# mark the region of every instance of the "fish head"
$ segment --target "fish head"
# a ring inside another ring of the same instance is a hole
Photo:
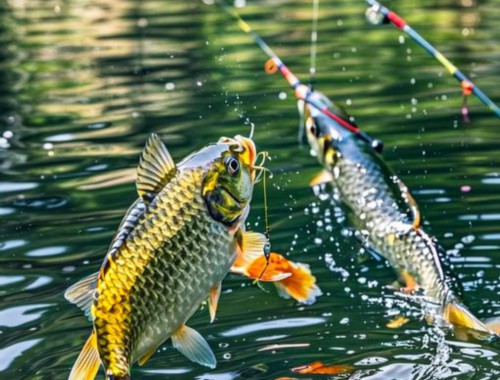
[[[239,135],[232,138],[223,137],[215,144],[214,155],[204,179],[202,192],[211,216],[216,220],[231,227],[246,217],[253,190],[256,174],[255,162],[257,157],[255,143],[250,139]]]
[[[342,143],[352,132],[348,131],[335,121],[316,108],[306,103],[304,106],[304,126],[305,134],[311,150],[311,154],[317,157],[320,162],[327,168],[333,167],[342,148]],[[338,113],[338,111],[327,97],[319,92],[315,91],[310,93],[310,97],[314,97],[315,103],[319,104],[327,108],[333,112]]]

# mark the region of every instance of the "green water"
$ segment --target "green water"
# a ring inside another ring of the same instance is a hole
[[[0,7],[0,379],[65,379],[90,331],[90,324],[78,309],[64,300],[62,291],[82,277],[96,271],[121,218],[135,197],[134,168],[148,134],[154,131],[160,135],[176,160],[223,135],[248,134],[250,121],[256,125],[255,140],[259,149],[271,152],[274,177],[269,190],[272,248],[310,265],[324,294],[315,305],[305,306],[279,298],[271,287],[267,294],[241,277],[230,275],[225,279],[216,322],[209,325],[207,309],[196,313],[189,323],[206,337],[220,364],[212,371],[190,363],[166,343],[145,367],[132,369],[134,378],[148,379],[169,378],[218,380],[235,379],[275,379],[281,376],[312,378],[291,373],[290,368],[319,360],[329,364],[354,364],[353,379],[496,379],[500,377],[499,343],[464,342],[419,320],[419,308],[385,288],[395,280],[394,272],[382,261],[359,259],[360,242],[344,233],[346,224],[327,191],[317,197],[308,187],[308,181],[318,170],[318,163],[297,145],[297,114],[293,96],[281,77],[264,74],[265,57],[220,9],[195,1],[70,0],[66,1],[1,0]],[[476,99],[470,98],[471,124],[465,125],[459,116],[461,97],[457,83],[423,51],[391,26],[376,28],[364,22],[364,2],[348,0],[321,1],[319,31],[317,88],[349,109],[363,129],[385,142],[385,159],[411,189],[425,218],[425,229],[449,249],[454,268],[464,288],[464,301],[479,318],[499,317],[500,182],[498,153],[500,146],[499,120]],[[500,53],[500,1],[451,0],[418,2],[406,0],[389,2],[496,101],[500,101]],[[311,4],[310,0],[251,1],[240,11],[267,40],[293,71],[305,77],[308,69]],[[254,229],[263,231],[262,190],[257,187],[248,224]],[[415,316],[407,325],[395,331],[384,326],[398,312]],[[261,351],[272,344],[307,344],[305,347]]]

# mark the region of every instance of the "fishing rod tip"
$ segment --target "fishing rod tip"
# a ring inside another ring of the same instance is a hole
[[[370,144],[371,146],[376,152],[381,153],[383,152],[383,147],[384,149],[383,143],[382,141],[377,139],[373,139]]]

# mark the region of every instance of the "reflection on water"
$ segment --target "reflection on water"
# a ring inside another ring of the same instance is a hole
[[[297,145],[295,103],[282,78],[266,75],[261,67],[266,58],[222,11],[194,0],[135,0],[47,2],[7,0],[0,4],[0,378],[33,379],[65,379],[90,330],[86,318],[63,298],[63,290],[82,277],[97,270],[117,225],[135,196],[134,178],[139,153],[149,133],[158,132],[176,160],[222,135],[248,134],[250,121],[256,125],[256,145],[271,153],[274,176],[269,193],[273,248],[311,266],[324,293],[315,305],[303,306],[279,298],[271,287],[268,293],[233,275],[225,280],[216,322],[210,326],[204,309],[189,322],[207,338],[220,364],[211,372],[192,364],[166,343],[145,367],[133,369],[139,378],[268,379],[291,375],[290,368],[317,360],[332,364],[355,364],[353,379],[498,379],[500,375],[498,343],[460,342],[457,337],[424,324],[418,306],[386,289],[396,278],[384,261],[371,257],[344,224],[344,216],[332,201],[329,188],[315,196],[306,183],[319,170],[316,161]],[[376,28],[365,23],[363,2],[323,0],[320,7],[317,88],[348,108],[362,128],[386,143],[386,160],[416,195],[429,230],[447,247],[463,287],[465,301],[480,318],[499,317],[499,221],[498,120],[474,98],[470,98],[471,125],[463,125],[459,113],[461,97],[455,82],[426,53],[391,27]],[[497,2],[453,1],[444,2],[426,1],[391,4],[494,99],[499,100],[500,55]],[[311,0],[249,1],[242,12],[299,76],[308,70]],[[252,229],[262,230],[262,195],[257,188],[249,221]],[[398,312],[412,317],[407,325],[395,331],[384,326]]]

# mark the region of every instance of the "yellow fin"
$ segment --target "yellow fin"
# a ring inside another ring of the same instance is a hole
[[[323,170],[311,180],[309,184],[312,187],[320,185],[325,183],[329,183],[333,181],[334,179],[333,174],[327,170]]]
[[[393,329],[402,327],[404,325],[409,322],[409,318],[407,318],[403,316],[398,316],[396,317],[386,324],[386,327]]]
[[[181,353],[193,362],[206,366],[213,369],[216,365],[216,359],[210,347],[204,338],[195,330],[185,325],[183,325],[177,329],[171,337],[173,346]]]
[[[400,277],[404,283],[406,285],[400,289],[400,291],[406,294],[411,294],[415,292],[418,288],[419,287],[414,276],[413,276],[407,271],[405,270],[401,272]]]
[[[231,271],[237,273],[244,274],[247,267],[255,260],[264,254],[263,250],[266,239],[264,235],[260,233],[249,231],[240,231],[238,237],[238,248],[237,257],[231,268]]]
[[[93,297],[96,286],[97,281],[98,273],[94,273],[82,279],[67,289],[64,294],[65,298],[71,303],[76,305],[82,309],[87,317],[92,320],[91,310],[91,306],[93,302]]]
[[[168,183],[175,174],[177,169],[174,162],[167,149],[156,134],[153,133],[149,138],[142,153],[137,171],[137,177],[136,186],[138,193],[145,201],[150,200],[157,194],[166,183]]]
[[[284,298],[289,298],[291,297],[300,303],[309,305],[316,302],[316,298],[322,295],[320,288],[317,285],[315,276],[312,274],[308,265],[301,263],[289,261],[281,255],[277,254],[274,255],[281,256],[280,261],[283,268],[282,271],[286,273],[290,273],[292,275],[279,281],[274,282],[279,295]]]
[[[211,324],[214,321],[216,314],[219,299],[221,291],[221,283],[218,284],[211,288],[209,295],[209,306],[210,320]]]
[[[483,332],[490,334],[494,334],[486,325],[477,318],[462,304],[456,301],[448,303],[444,308],[443,316],[445,320],[454,325],[464,327],[478,331]]]
[[[100,364],[100,359],[99,354],[97,348],[97,340],[95,332],[93,332],[88,339],[82,350],[79,355],[73,367],[69,376],[68,380],[93,380],[98,372]]]
[[[138,362],[139,366],[142,366],[148,362],[150,358],[151,358],[158,348],[159,347],[155,345],[148,348],[146,352],[138,359]]]

